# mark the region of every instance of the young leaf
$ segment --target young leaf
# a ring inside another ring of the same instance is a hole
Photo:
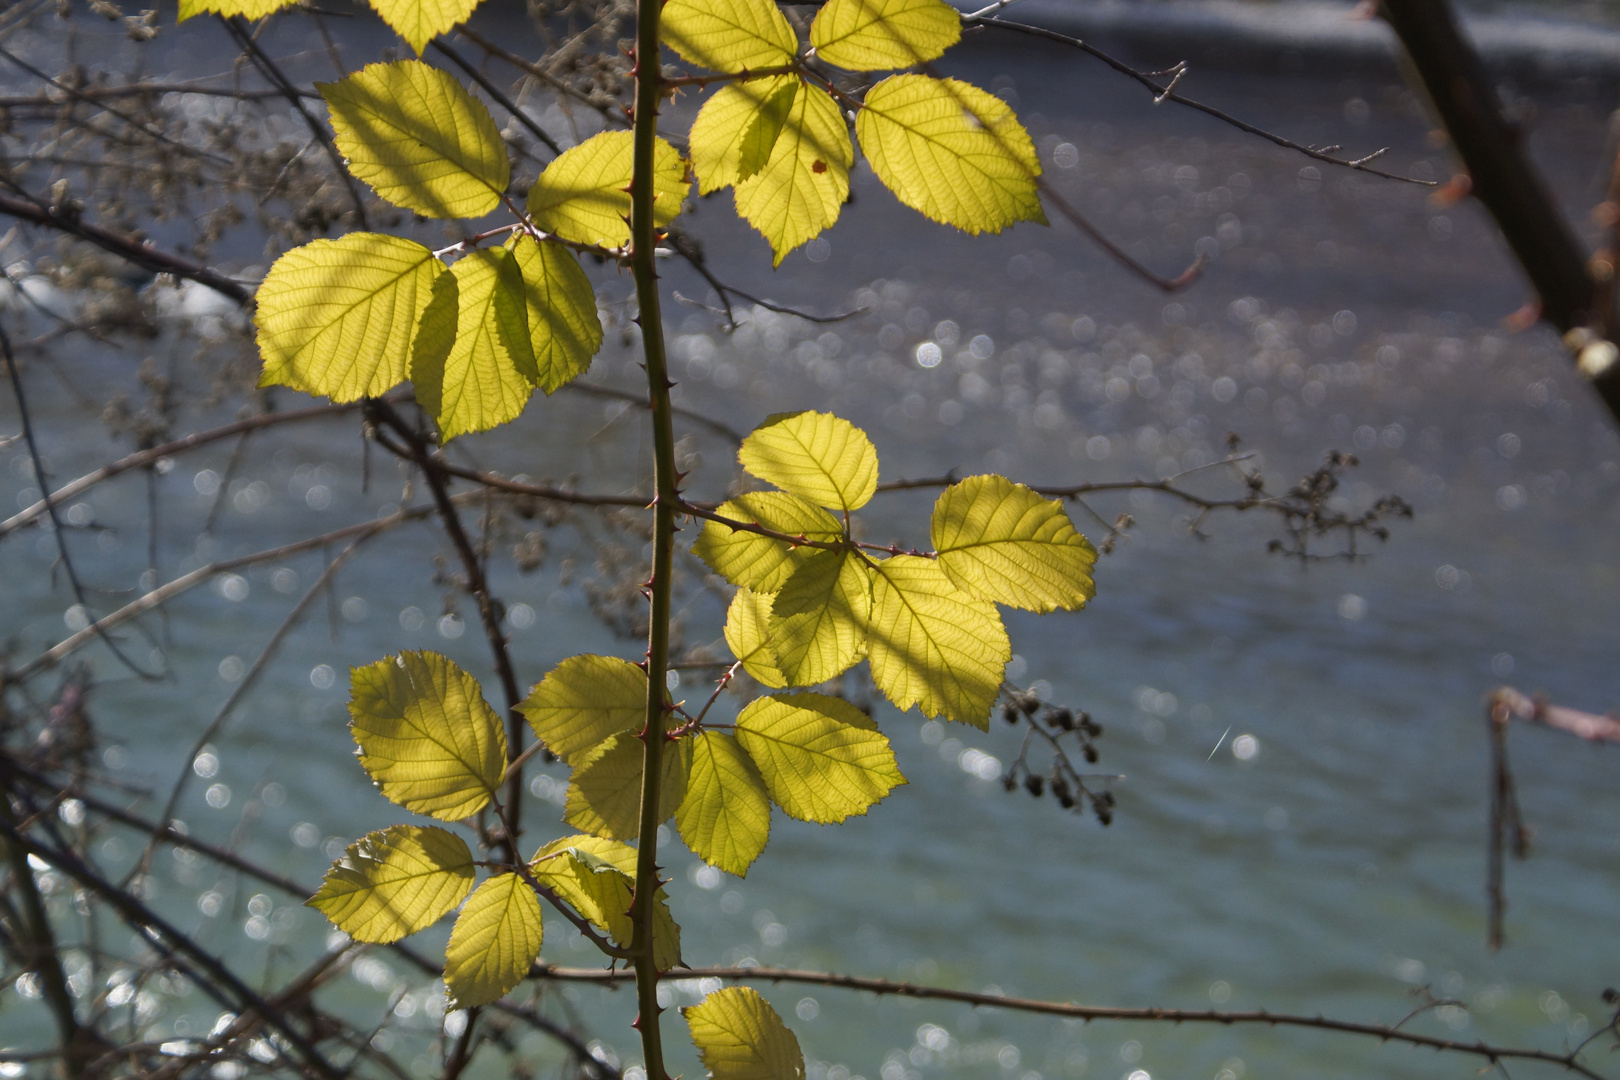
[[[444,974],[450,1009],[463,1009],[494,1002],[521,983],[541,949],[544,920],[537,895],[517,873],[502,873],[485,881],[472,895],[456,920],[446,948]]]
[[[873,680],[895,706],[903,710],[917,703],[925,715],[946,718],[985,729],[1011,653],[1009,640],[994,605],[959,590],[935,560],[914,556],[898,556],[876,563],[872,571],[873,593],[868,643]]]
[[[640,740],[631,734],[619,734],[589,752],[575,769],[567,790],[564,820],[582,831],[613,840],[635,840],[639,831],[644,748]],[[690,765],[690,743],[683,738],[665,746],[661,759],[663,775],[660,786],[660,822],[672,817],[684,797]]]
[[[791,27],[776,5],[768,0],[669,0],[662,9],[661,29],[665,43],[688,62],[717,71],[740,72],[787,64],[797,50],[797,39]]]
[[[752,759],[744,753],[735,738],[720,732],[702,732],[690,738],[692,763],[685,796],[676,813],[677,826],[687,846],[705,862],[742,877],[767,844],[770,822],[770,803],[763,780]]]
[[[425,928],[456,907],[470,890],[475,876],[473,858],[462,838],[440,828],[401,825],[368,834],[349,846],[344,856],[330,867],[318,892],[307,902],[358,942],[388,943]]]
[[[737,183],[733,197],[737,212],[766,238],[772,247],[774,265],[779,266],[787,254],[836,222],[849,191],[848,173],[854,157],[847,126],[835,100],[827,93],[801,81],[768,161],[756,175]]]
[[[962,81],[900,74],[884,80],[870,90],[856,119],[856,132],[867,159],[882,182],[903,202],[931,219],[974,234],[999,231],[1022,219],[1046,224],[1035,182],[1041,171],[1032,142],[1009,106],[1002,100]]]
[[[540,227],[567,240],[613,248],[626,245],[630,238],[628,219],[632,210],[629,190],[633,161],[633,139],[630,131],[605,131],[564,152],[544,169],[528,194],[527,209]],[[673,146],[659,139],[654,161],[655,225],[662,229],[677,216],[690,185],[686,164]]]
[[[774,689],[786,688],[788,682],[776,664],[774,644],[769,634],[769,623],[773,599],[772,594],[756,592],[740,587],[729,605],[724,633],[728,646],[747,672],[761,684]]]
[[[570,766],[581,766],[586,752],[616,734],[642,727],[647,714],[647,677],[642,669],[622,659],[594,655],[578,655],[564,660],[538,683],[518,709],[547,748]]]
[[[862,815],[895,787],[907,782],[896,765],[890,742],[866,715],[844,700],[811,693],[757,698],[737,716],[737,740],[757,765],[772,799],[794,818],[819,823],[838,823],[853,815]]]
[[[523,287],[512,272],[503,273],[503,264],[512,257],[502,248],[474,250],[451,267],[457,283],[458,307],[454,343],[439,365],[431,365],[419,352],[412,373],[418,400],[435,418],[442,442],[461,434],[491,429],[520,415],[532,392],[532,386],[506,342],[518,341],[525,349],[533,372],[533,356],[523,315],[521,295],[513,296],[513,290]]]
[[[446,72],[415,60],[373,64],[338,82],[316,84],[329,106],[337,145],[348,160],[350,172],[373,187],[381,198],[430,218],[475,218],[496,209],[511,177],[506,148],[487,109]]]
[[[710,993],[702,1003],[682,1009],[703,1062],[713,1080],[803,1080],[805,1073],[803,1056],[795,1035],[787,1028],[773,1008],[751,987],[730,987]]]
[[[689,135],[689,147],[701,194],[707,194],[755,175],[768,163],[798,92],[799,80],[791,75],[724,85],[706,101],[693,122]]]
[[[629,915],[638,849],[626,844],[597,837],[579,835],[560,838],[540,848],[531,864],[531,872],[616,943],[627,946],[632,942],[633,927]],[[668,910],[666,893],[662,887],[655,893],[654,940],[655,965],[663,972],[680,966],[680,930]]]
[[[877,485],[878,463],[876,451],[867,435],[848,421],[827,413],[807,411],[773,414],[744,439],[737,458],[750,474],[835,511],[856,510],[870,499]]]
[[[871,577],[861,558],[848,551],[818,550],[808,557],[773,598],[769,629],[778,668],[790,686],[811,686],[836,676],[857,662],[863,653],[867,620],[871,603]]]
[[[448,821],[459,821],[483,809],[501,782],[507,763],[507,746],[502,723],[483,697],[476,679],[438,653],[409,651],[351,671],[351,731],[359,747],[360,762],[385,797],[411,811]]]
[[[792,574],[818,548],[795,547],[781,540],[707,520],[692,548],[693,554],[731,583],[767,593],[778,591]],[[736,521],[760,525],[775,532],[816,541],[834,541],[843,534],[837,519],[817,505],[788,492],[748,492],[724,503],[715,511],[721,516]]]
[[[241,16],[250,20],[256,20],[292,4],[297,0],[180,0],[177,20],[182,22],[197,15],[213,13],[228,17]]]
[[[940,564],[957,587],[981,599],[1041,612],[1082,607],[1095,593],[1091,571],[1097,557],[1094,547],[1076,530],[1061,504],[998,475],[974,476],[946,489],[937,500],[932,519],[931,534]]]
[[[453,289],[453,278],[427,248],[411,241],[383,234],[355,232],[335,241],[320,239],[283,254],[273,265],[257,292],[257,340],[264,363],[260,386],[283,385],[343,402],[380,395],[408,378],[419,322],[434,297],[435,284],[442,279]]]
[[[943,0],[831,0],[820,9],[811,27],[810,40],[820,60],[851,71],[876,71],[906,68],[935,59],[961,39],[961,15]]]
[[[528,349],[534,366],[529,378],[548,395],[585,372],[602,343],[603,331],[594,291],[575,254],[555,244],[542,244],[526,234],[519,234],[511,243],[512,266],[521,274],[522,325],[527,327]]]
[[[420,54],[432,38],[449,30],[469,17],[482,0],[370,0],[372,6],[384,20]]]

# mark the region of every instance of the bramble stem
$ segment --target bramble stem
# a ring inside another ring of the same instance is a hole
[[[654,175],[659,100],[661,92],[660,47],[661,0],[637,0],[637,14],[630,263],[635,283],[652,422],[655,469],[654,526],[652,569],[649,582],[650,616],[646,671],[648,679],[641,800],[634,896],[630,912],[640,1031],[647,1080],[668,1080],[662,1054],[654,939],[654,919],[658,887],[657,839],[663,750],[666,739],[665,683],[668,660],[675,518],[680,502],[675,465],[673,421],[655,266]]]

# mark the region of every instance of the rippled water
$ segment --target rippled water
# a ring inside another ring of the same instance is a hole
[[[1417,986],[1469,1004],[1411,1020],[1412,1029],[1559,1049],[1607,1017],[1598,993],[1620,978],[1620,953],[1606,932],[1617,906],[1615,753],[1537,731],[1513,735],[1524,812],[1539,832],[1532,862],[1509,869],[1509,948],[1484,950],[1485,693],[1503,679],[1593,711],[1613,706],[1620,440],[1545,330],[1513,335],[1500,326],[1529,294],[1476,205],[1435,206],[1426,189],[1331,171],[1149,98],[1099,68],[1040,51],[1009,54],[984,41],[964,47],[955,71],[1015,98],[1057,187],[1138,259],[1173,275],[1199,250],[1212,258],[1202,282],[1172,299],[1133,279],[1065,225],[970,239],[921,222],[860,169],[842,222],[772,274],[765,247],[716,197],[691,214],[720,275],[786,304],[868,313],[827,327],[749,307],[735,335],[697,307],[668,305],[681,404],[742,427],[786,406],[829,408],[869,428],[889,478],[991,469],[1046,483],[1167,475],[1218,460],[1234,430],[1274,484],[1287,485],[1336,447],[1361,456],[1341,495],[1348,510],[1396,492],[1417,509],[1366,562],[1301,565],[1266,554],[1274,522],[1218,516],[1190,537],[1184,507],[1148,494],[1099,497],[1090,505],[1107,521],[1128,510],[1139,523],[1098,569],[1098,598],[1085,613],[1010,618],[1016,675],[1105,725],[1100,768],[1120,773],[1118,819],[1107,829],[987,780],[1018,753],[1018,733],[931,725],[878,708],[910,783],[866,817],[832,830],[776,819],[770,849],[744,882],[720,876],[671,848],[688,962],[792,965],[1099,1004],[1253,1007],[1392,1023],[1412,1009]],[[353,764],[343,720],[344,668],[403,647],[438,647],[487,677],[479,631],[448,612],[430,562],[444,547],[429,525],[413,525],[375,541],[344,571],[194,770],[181,815],[193,830],[312,883],[345,839],[398,819]],[[1322,1033],[1076,1023],[796,987],[762,988],[797,1028],[816,1080],[981,1076],[1020,1080],[1096,1077],[1466,1076],[1476,1062]],[[373,454],[370,490],[360,489],[361,446],[352,418],[256,435],[231,474],[229,442],[177,458],[160,478],[162,576],[370,517],[402,500],[396,468]],[[318,552],[217,580],[150,624],[178,679],[142,685],[91,649],[104,763],[112,775],[163,788],[184,768],[182,756],[322,564]],[[1384,74],[1333,80],[1207,72],[1184,89],[1305,141],[1391,147],[1389,166],[1427,179],[1448,171],[1409,95]],[[623,403],[563,393],[465,451],[484,466],[629,491],[647,464],[644,436]],[[290,971],[322,941],[322,922],[289,899],[165,855],[152,885],[158,906],[252,970]],[[495,559],[523,685],[580,650],[638,653],[593,618],[586,589],[603,533],[563,526],[533,575]],[[120,451],[87,426],[65,385],[129,384],[138,355],[85,348],[27,373],[57,483]],[[28,530],[0,542],[11,655],[30,657],[82,617],[52,564],[55,538]],[[95,585],[131,590],[145,564],[145,486],[134,475],[97,487],[67,518],[100,527],[70,540]],[[1599,198],[1606,96],[1544,98],[1532,146],[1571,208]],[[436,1027],[429,985],[380,952],[345,985],[355,1015],[377,1017],[397,990],[402,1031]],[[573,986],[550,1000],[631,1062],[630,995]],[[732,478],[731,446],[706,428],[686,424],[697,495],[718,495]],[[872,513],[869,534],[921,540],[931,495],[893,495]],[[150,1037],[206,1031],[215,1014],[197,995],[154,999]],[[690,642],[717,636],[720,601],[692,588],[682,614]],[[635,353],[612,335],[591,378],[635,388]],[[554,835],[562,775],[538,772],[532,838]],[[560,923],[547,926],[546,956],[561,963],[593,962]],[[34,498],[21,452],[2,451],[5,499]],[[1212,496],[1237,494],[1236,480],[1219,468],[1185,481]],[[596,274],[607,308],[622,313],[629,280]],[[668,288],[702,300],[706,286],[671,264]],[[126,866],[134,845],[113,836],[99,849],[112,867]],[[0,1032],[21,1045],[27,1009],[7,1009]],[[689,1003],[702,988],[676,983],[671,1000]]]

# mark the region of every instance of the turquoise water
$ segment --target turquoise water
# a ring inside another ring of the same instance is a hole
[[[1528,294],[1476,206],[1436,207],[1425,189],[1332,172],[1140,95],[1104,72],[1059,57],[970,45],[955,71],[1016,98],[1055,185],[1141,260],[1175,274],[1199,245],[1215,256],[1202,282],[1171,299],[1132,279],[1064,225],[972,240],[931,226],[896,205],[863,168],[840,226],[772,274],[766,249],[716,197],[691,214],[720,275],[786,304],[869,313],[828,327],[750,309],[744,330],[728,337],[709,312],[668,303],[681,403],[742,428],[786,406],[832,409],[870,430],[888,478],[995,469],[1034,483],[1156,476],[1216,461],[1234,429],[1276,486],[1287,486],[1335,446],[1361,455],[1341,494],[1350,509],[1395,492],[1417,509],[1366,561],[1300,564],[1265,553],[1274,522],[1219,515],[1190,537],[1184,507],[1152,495],[1098,497],[1091,505],[1107,521],[1128,510],[1138,523],[1097,569],[1098,599],[1083,613],[1009,619],[1016,677],[1096,716],[1119,810],[1109,829],[968,771],[1016,756],[1020,734],[999,723],[987,734],[877,709],[910,782],[863,819],[824,829],[776,818],[771,846],[744,882],[704,872],[676,843],[668,855],[689,964],[777,964],[1096,1004],[1258,1008],[1393,1023],[1415,1007],[1414,987],[1468,1003],[1410,1020],[1412,1030],[1559,1049],[1603,1023],[1620,956],[1607,933],[1620,884],[1614,752],[1539,731],[1513,734],[1514,763],[1536,850],[1509,874],[1508,948],[1484,949],[1486,754],[1482,694],[1503,680],[1594,712],[1614,705],[1615,514],[1620,442],[1547,333],[1499,329]],[[193,775],[179,814],[192,831],[313,884],[341,842],[402,818],[370,789],[348,751],[343,671],[399,648],[441,648],[497,689],[477,627],[447,616],[432,560],[449,549],[422,523],[371,543],[287,641]],[[982,1076],[1019,1080],[1097,1077],[1465,1076],[1478,1062],[1325,1033],[1069,1022],[800,987],[760,987],[797,1029],[815,1080]],[[255,435],[227,483],[232,442],[180,456],[158,479],[161,577],[363,519],[403,500],[399,472],[376,452],[366,491],[353,418]],[[97,646],[84,653],[100,683],[90,699],[109,776],[165,791],[233,684],[323,565],[318,553],[260,566],[187,595],[150,626],[176,678],[140,685]],[[1446,170],[1408,96],[1380,75],[1329,83],[1209,72],[1188,90],[1307,141],[1391,147],[1391,166],[1438,179]],[[633,542],[586,518],[550,532],[541,569],[522,575],[504,553],[535,524],[505,519],[492,566],[524,687],[578,651],[638,654],[592,615],[588,585],[605,542]],[[600,491],[632,491],[647,465],[644,437],[621,403],[565,393],[533,404],[519,425],[464,445],[468,461]],[[149,884],[153,904],[251,973],[292,973],[322,946],[324,924],[292,899],[164,854]],[[227,351],[204,337],[122,352],[81,348],[26,373],[57,483],[123,451],[90,427],[66,387],[130,386],[145,354],[199,385]],[[51,566],[54,537],[28,529],[0,540],[5,635],[19,660],[62,638],[74,599]],[[93,585],[129,591],[145,566],[145,484],[134,473],[94,489],[71,543]],[[1533,145],[1572,208],[1597,199],[1606,98],[1545,99]],[[397,997],[395,1048],[409,1061],[438,1027],[431,983],[379,951],[331,991],[349,1013],[378,1022]],[[540,1003],[633,1064],[629,995],[580,986],[544,991]],[[145,1037],[185,1037],[211,1028],[217,1011],[195,992],[152,995]],[[719,495],[734,476],[727,441],[689,424],[696,495]],[[873,508],[869,535],[921,541],[931,496],[913,492]],[[682,599],[686,641],[713,641],[723,611],[693,574]],[[530,838],[553,836],[561,771],[537,769]],[[591,379],[635,388],[634,353],[612,333]],[[562,924],[548,925],[545,957],[561,964],[594,962]],[[7,995],[0,1030],[10,1046],[29,1046],[29,1003]],[[3,452],[4,498],[26,503],[31,482],[15,444]],[[96,848],[111,869],[128,868],[136,841],[114,834]],[[1237,482],[1219,468],[1186,480],[1206,494],[1237,495]],[[596,273],[608,310],[622,312],[629,281]],[[702,300],[707,286],[671,264],[668,290]],[[226,420],[235,403],[187,417],[187,429]],[[549,1062],[555,1050],[529,1035],[519,1052]],[[198,534],[217,498],[224,500],[212,536]]]

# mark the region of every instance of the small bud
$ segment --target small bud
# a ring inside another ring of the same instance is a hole
[[[1017,789],[1018,784],[1016,779],[1010,771],[1002,777],[1002,785],[1005,791],[1010,793]]]
[[[1026,776],[1024,784],[1026,788],[1032,796],[1038,798],[1042,796],[1044,782],[1043,777],[1037,774],[1031,773]]]
[[[1002,716],[1006,723],[1011,724],[1017,724],[1019,717],[1019,712],[1017,707],[1013,703],[1005,705],[1002,712]]]
[[[1099,754],[1095,747],[1088,742],[1082,749],[1082,753],[1085,759],[1088,764],[1096,764],[1099,759]]]

